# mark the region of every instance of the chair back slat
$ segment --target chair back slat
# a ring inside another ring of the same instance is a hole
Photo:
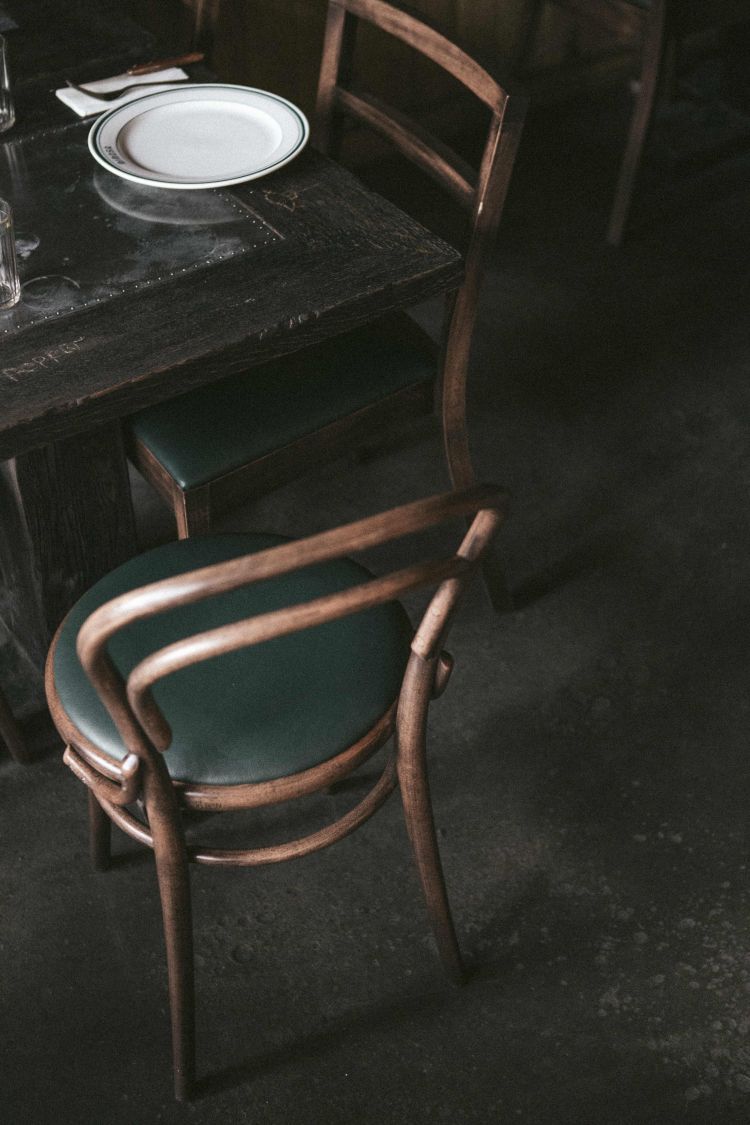
[[[402,153],[417,164],[456,198],[459,203],[470,210],[474,205],[477,176],[476,172],[462,158],[439,139],[425,130],[407,115],[385,105],[377,98],[337,87],[334,96],[335,106],[366,123],[370,127],[385,137]]]
[[[353,553],[369,549],[456,518],[464,518],[484,507],[499,507],[504,510],[507,500],[506,494],[495,486],[483,484],[462,491],[437,495],[390,510],[317,535],[149,584],[112,600],[95,611],[81,627],[77,644],[78,654],[85,668],[93,666],[113,633],[139,620],[258,582]]]
[[[464,248],[464,279],[445,329],[446,348],[442,364],[441,395],[452,416],[445,432],[464,429],[465,391],[469,346],[476,316],[477,297],[487,257],[502,214],[527,107],[526,97],[501,85],[469,55],[421,19],[384,0],[330,0],[316,107],[315,139],[320,148],[335,155],[342,117],[353,117],[388,139],[399,151],[440,184],[470,212],[467,243]],[[357,24],[361,19],[394,36],[441,67],[491,109],[490,122],[477,174],[452,150],[399,110],[368,94],[353,85],[354,58]],[[469,471],[457,470],[455,457],[449,457],[454,484],[466,485],[472,477]]]
[[[450,74],[495,112],[501,112],[508,95],[501,85],[472,57],[421,18],[382,0],[330,0],[332,7],[339,8],[374,25],[433,61],[438,66]]]

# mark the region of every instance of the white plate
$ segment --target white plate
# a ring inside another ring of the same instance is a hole
[[[89,133],[89,149],[96,160],[111,172],[135,183],[178,189],[201,189],[228,186],[266,175],[292,160],[303,148],[309,136],[309,124],[299,108],[278,95],[248,87],[226,84],[190,84],[146,95],[101,115]]]

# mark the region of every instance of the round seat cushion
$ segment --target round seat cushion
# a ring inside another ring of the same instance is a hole
[[[154,695],[173,731],[173,740],[164,757],[171,776],[180,781],[208,784],[234,784],[268,781],[308,769],[340,753],[364,736],[397,699],[413,633],[401,604],[391,603],[191,666],[155,684]],[[77,658],[76,638],[83,621],[101,604],[140,585],[284,543],[280,537],[256,534],[227,534],[184,540],[156,548],[125,563],[98,582],[74,606],[60,630],[53,663],[54,684],[63,709],[82,734],[109,756],[121,761],[128,751]],[[355,586],[372,576],[363,566],[347,559],[321,564],[137,622],[118,632],[109,643],[110,654],[124,677],[146,654],[193,633]]]

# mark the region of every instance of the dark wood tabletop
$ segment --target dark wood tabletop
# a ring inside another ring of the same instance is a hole
[[[51,631],[78,595],[103,573],[137,551],[119,420],[134,410],[291,351],[456,286],[462,273],[459,254],[311,147],[277,173],[224,192],[173,192],[130,185],[96,165],[86,148],[90,120],[80,121],[53,96],[63,72],[47,70],[36,82],[26,73],[27,96],[19,104],[19,123],[0,140],[0,195],[9,194],[18,207],[18,237],[25,239],[20,271],[27,286],[21,307],[0,315],[0,459],[4,459],[0,499],[0,639],[0,680],[18,710],[30,710],[41,701],[39,672]],[[152,57],[157,47],[124,20],[119,54],[109,25],[108,59],[117,63],[89,77],[116,73],[124,55]],[[67,278],[70,299],[54,292],[47,307],[34,303],[32,281],[40,274]],[[176,196],[186,197],[187,220],[166,225],[157,212]],[[82,4],[50,5],[40,1],[37,8],[64,25],[67,11],[82,19]],[[34,8],[32,0],[13,0],[19,15]],[[18,30],[17,58],[31,58]],[[38,24],[29,24],[26,35],[38,34]]]
[[[196,267],[66,313],[13,329],[13,312],[0,313],[0,458],[5,458],[118,418],[143,406],[300,347],[446,289],[458,280],[461,268],[459,255],[380,197],[365,189],[354,176],[310,148],[279,173],[232,190],[231,195],[255,222],[247,232],[248,248],[225,261],[211,259]],[[90,166],[87,175],[114,178],[88,158],[85,147],[89,124],[77,124],[38,134],[32,140],[43,149],[61,140],[79,149]],[[122,285],[120,262],[107,262],[102,275],[114,288]],[[105,236],[82,247],[87,257],[107,253]],[[51,192],[64,199],[71,182],[49,184]],[[31,279],[34,274],[34,250],[20,268]],[[180,263],[185,257],[177,235],[171,243]],[[30,215],[24,226],[31,232],[39,226]],[[165,189],[142,189],[147,200]],[[142,220],[145,236],[158,225]],[[45,270],[53,268],[46,247]],[[68,273],[71,266],[60,263],[59,273]],[[257,245],[258,227],[266,239]]]

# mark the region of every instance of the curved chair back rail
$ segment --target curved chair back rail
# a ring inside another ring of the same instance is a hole
[[[153,750],[167,751],[172,737],[169,725],[150,691],[156,681],[187,666],[400,598],[403,594],[431,584],[438,587],[411,644],[413,655],[436,676],[440,670],[440,647],[460,594],[503,519],[507,504],[507,493],[493,486],[479,485],[467,490],[435,496],[304,539],[142,586],[103,604],[85,621],[78,634],[77,651],[82,664],[132,755],[153,762]],[[118,631],[140,620],[316,564],[328,562],[428,529],[452,519],[474,515],[474,519],[455,556],[418,563],[343,591],[186,637],[150,655],[131,670],[126,683],[109,656],[108,643]],[[96,772],[123,785],[123,767],[84,742],[78,749]]]

